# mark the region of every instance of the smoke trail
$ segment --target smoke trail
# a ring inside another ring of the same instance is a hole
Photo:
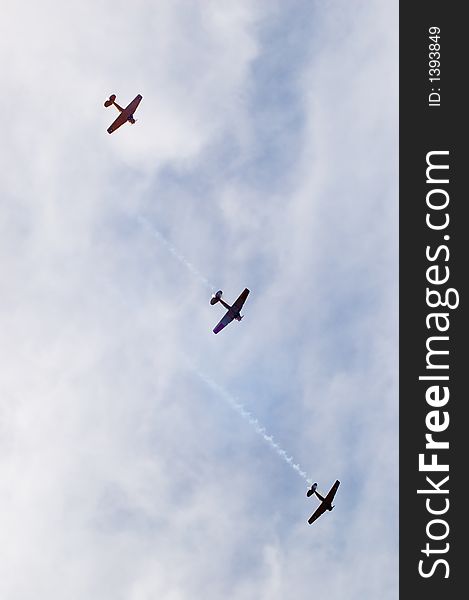
[[[301,468],[299,464],[293,462],[293,457],[287,455],[286,451],[275,441],[271,435],[268,435],[266,430],[254,416],[227,391],[193,366],[190,367],[204,383],[222,397],[244,420],[248,422],[278,456],[282,458],[292,469],[310,485],[314,484],[312,480]],[[138,216],[136,220],[144,227],[184,266],[203,284],[213,292],[216,288],[173,246],[147,218]]]
[[[152,223],[145,217],[138,216],[137,221],[155,238],[185,267],[204,285],[211,291],[214,292],[216,288],[211,282],[198,271],[191,262],[184,257],[160,232],[153,223]]]
[[[257,434],[259,434],[275,453],[279,456],[310,485],[314,484],[312,480],[306,472],[301,469],[299,464],[293,462],[293,457],[287,455],[286,451],[280,447],[278,443],[274,441],[273,437],[267,434],[266,430],[254,416],[226,390],[206,375],[201,372],[195,367],[190,367],[205,384],[217,393],[246,421],[253,427]]]

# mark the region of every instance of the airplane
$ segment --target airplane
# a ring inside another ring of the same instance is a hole
[[[243,317],[240,313],[242,307],[250,291],[249,289],[245,288],[244,290],[233,304],[232,307],[221,298],[223,292],[220,290],[215,294],[213,294],[209,304],[214,305],[219,301],[228,311],[212,331],[216,334],[219,332],[234,319],[240,321]]]
[[[109,134],[113,133],[117,129],[126,122],[130,122],[133,125],[136,121],[133,116],[142,98],[140,94],[135,97],[126,108],[123,108],[115,102],[116,96],[117,95],[113,94],[104,102],[104,106],[107,107],[114,105],[120,113],[119,115],[107,130]]]
[[[307,490],[307,495],[309,498],[314,492],[321,502],[319,506],[313,514],[308,520],[308,523],[311,524],[327,510],[331,511],[334,507],[332,503],[334,497],[340,484],[340,480],[336,480],[326,496],[324,497],[316,491],[317,485],[316,483],[312,485],[311,489]]]

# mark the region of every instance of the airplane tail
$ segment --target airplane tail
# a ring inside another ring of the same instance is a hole
[[[319,492],[315,491],[316,496],[320,499],[318,500],[324,501],[324,498]]]
[[[213,294],[211,299],[210,302],[211,305],[215,305],[220,299],[222,295],[222,290],[220,290],[215,294]]]
[[[111,106],[114,102],[116,98],[116,96],[117,95],[113,94],[111,95],[110,95],[109,99],[104,102],[104,106],[107,107]]]

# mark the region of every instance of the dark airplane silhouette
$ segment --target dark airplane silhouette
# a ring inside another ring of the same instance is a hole
[[[306,492],[308,497],[315,493],[321,503],[312,516],[308,519],[308,523],[311,524],[320,516],[327,510],[331,511],[334,507],[332,503],[334,497],[340,484],[340,480],[336,480],[336,481],[325,497],[323,497],[320,493],[316,491],[317,485],[316,483],[312,485],[311,489]]]

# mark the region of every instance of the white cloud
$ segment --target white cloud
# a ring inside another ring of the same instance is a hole
[[[241,600],[320,594],[335,598],[396,598],[397,592],[397,79],[396,6],[369,1],[349,7],[344,1],[323,5],[237,2],[133,2],[49,2],[6,6],[6,30],[0,41],[0,66],[6,93],[2,97],[3,131],[0,230],[0,302],[2,334],[0,388],[0,525],[5,540],[0,557],[0,596],[13,600],[34,598],[171,599],[232,597]],[[305,484],[228,404],[196,374],[199,368],[236,398],[325,490],[337,477],[342,481],[334,511],[309,528],[305,521],[315,506],[305,496]],[[223,312],[209,305],[210,285],[220,286],[230,301],[246,286],[251,288],[243,320],[214,337],[211,330]],[[114,115],[101,105],[111,91],[124,103],[143,93],[137,124],[109,136],[105,131]],[[184,260],[176,258],[138,219],[149,218]]]

